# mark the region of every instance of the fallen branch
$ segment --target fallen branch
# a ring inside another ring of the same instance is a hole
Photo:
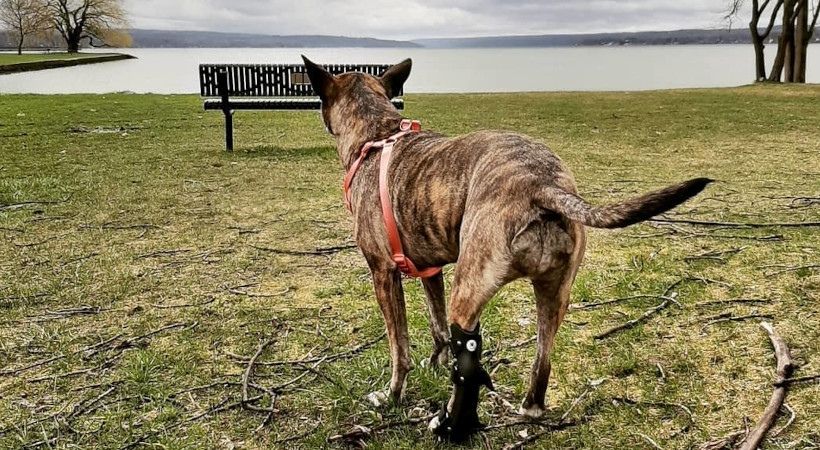
[[[591,309],[612,304],[619,303],[625,301],[636,299],[666,299],[666,296],[652,295],[635,295],[633,296],[623,297],[614,299],[597,302],[585,303],[571,304],[569,308],[571,310],[576,310]]]
[[[671,231],[671,234],[680,234],[686,237],[703,237],[711,239],[730,239],[749,240],[767,242],[779,242],[784,240],[786,238],[781,234],[777,234],[761,236],[754,236],[730,234],[702,233],[677,227],[671,224],[668,224],[664,229]]]
[[[673,219],[660,218],[658,219],[652,219],[651,222],[673,224],[684,224],[700,226],[710,226],[732,228],[756,228],[779,227],[816,227],[820,226],[820,222],[783,222],[761,223],[748,222],[744,223],[738,222],[707,221],[701,220]]]
[[[734,449],[738,441],[743,438],[747,433],[747,431],[736,431],[725,436],[705,443],[700,446],[698,450],[717,450]]]
[[[811,375],[792,378],[787,378],[783,380],[777,381],[772,384],[776,387],[780,387],[790,385],[796,383],[819,381],[820,383],[820,373],[815,375]]]
[[[145,259],[161,257],[168,256],[172,256],[183,253],[192,252],[192,249],[176,249],[172,250],[167,250],[157,251],[136,256],[135,259]]]
[[[398,427],[414,425],[430,420],[438,414],[436,413],[421,417],[392,421],[374,425],[374,424],[366,426],[360,425],[356,425],[348,432],[328,437],[328,442],[344,441],[350,443],[355,443],[368,438],[378,432],[389,429]]]
[[[796,418],[796,413],[793,408],[791,408],[788,404],[784,402],[783,407],[789,412],[790,416],[786,423],[782,427],[775,431],[771,433],[771,437],[775,437],[779,435],[789,427],[793,423]]]
[[[232,294],[237,295],[251,297],[258,297],[265,298],[278,297],[287,293],[291,290],[289,286],[280,292],[272,293],[263,293],[249,292],[242,289],[250,287],[256,286],[260,283],[252,283],[250,284],[243,285],[227,288],[227,291]]]
[[[346,250],[353,249],[357,247],[355,244],[343,244],[341,245],[321,248],[317,248],[311,251],[307,250],[300,250],[280,249],[250,245],[253,248],[262,251],[271,252],[271,253],[295,256],[325,256],[341,252]]]
[[[636,318],[605,331],[594,336],[594,339],[601,340],[619,332],[633,327],[647,320],[670,305],[674,300],[671,298],[666,298],[664,301],[655,307],[648,310],[640,316]]]
[[[370,341],[353,348],[349,350],[331,355],[295,360],[289,360],[266,362],[258,362],[257,365],[264,366],[302,365],[303,364],[319,362],[330,362],[360,353],[376,344],[386,337],[386,331],[379,336]],[[237,355],[229,355],[241,361],[247,362],[250,359]]]
[[[50,205],[64,203],[71,199],[71,195],[62,200],[50,201],[27,201],[9,204],[0,205],[0,211],[8,211],[25,208],[25,207],[39,205]]]
[[[616,402],[621,402],[628,405],[635,406],[643,405],[653,407],[674,408],[683,412],[687,418],[687,423],[679,430],[672,434],[671,438],[687,431],[693,427],[695,423],[694,416],[690,408],[682,404],[674,403],[651,401],[646,401],[636,400],[624,397],[614,397],[612,400]]]
[[[807,265],[786,267],[782,269],[777,271],[771,272],[764,274],[767,276],[774,276],[789,272],[792,272],[802,270],[809,270],[820,269],[820,264],[809,264]]]
[[[786,343],[776,332],[771,323],[765,322],[761,322],[760,326],[768,333],[771,342],[774,348],[777,362],[776,371],[776,382],[782,385],[775,388],[773,394],[763,414],[755,426],[741,443],[740,450],[753,450],[757,449],[768,431],[773,425],[778,413],[784,402],[787,392],[787,386],[782,384],[791,374],[794,368],[789,349]]]
[[[521,440],[507,445],[503,447],[503,450],[516,450],[523,449],[528,444],[533,442],[550,433],[568,428],[577,424],[573,421],[562,421],[554,424],[541,424],[542,430],[536,433],[534,433],[525,437]]]
[[[711,251],[695,255],[683,257],[685,261],[702,260],[714,260],[718,261],[725,262],[727,256],[733,256],[741,252],[748,247],[741,247],[720,251]]]
[[[160,309],[171,309],[191,307],[198,307],[207,305],[212,303],[216,301],[216,297],[212,296],[209,296],[209,299],[198,303],[177,304],[171,305],[155,304],[151,304],[151,306]]]
[[[724,305],[732,303],[744,304],[765,303],[770,303],[771,301],[767,299],[754,299],[736,298],[738,299],[733,299],[715,300],[700,302],[694,304],[695,307],[705,306],[720,305]]]
[[[734,316],[729,313],[729,315],[721,317],[715,317],[710,320],[701,328],[701,332],[705,331],[705,329],[712,325],[725,322],[740,321],[756,318],[761,318],[772,319],[772,316],[768,314],[753,314],[741,316]]]

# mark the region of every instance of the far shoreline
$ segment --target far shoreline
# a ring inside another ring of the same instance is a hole
[[[137,59],[135,56],[123,53],[103,54],[97,54],[81,53],[76,57],[72,58],[54,59],[7,64],[0,64],[0,75],[54,69],[81,65],[96,64],[131,59]]]

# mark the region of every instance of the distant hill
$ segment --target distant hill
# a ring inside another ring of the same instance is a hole
[[[130,31],[134,41],[133,47],[140,48],[245,48],[249,47],[260,48],[297,48],[360,47],[380,48],[389,47],[417,47],[421,45],[406,41],[402,41],[334,36],[307,35],[297,36],[286,36],[195,31],[171,31],[134,29]]]
[[[431,48],[491,48],[601,46],[713,44],[747,44],[751,42],[748,30],[744,28],[729,30],[686,30],[620,33],[572,34],[506,36],[497,36],[466,38],[435,38],[406,41],[318,35],[287,36],[195,31],[177,31],[136,29],[130,30],[136,48],[321,48],[345,47],[398,48],[426,47]],[[0,30],[0,48],[14,48],[14,38],[10,33]],[[37,43],[31,47],[60,48],[62,44],[58,37],[53,37],[50,42]],[[772,31],[769,41],[774,43],[779,33],[779,26]],[[813,42],[820,42],[820,27],[814,35]]]
[[[724,29],[706,30],[687,30],[644,32],[603,33],[589,34],[524,35],[520,36],[498,36],[467,38],[419,39],[412,41],[428,48],[496,48],[519,47],[560,47],[583,46],[665,45],[722,44],[750,44],[751,40],[748,29],[743,28],[728,30]],[[779,33],[779,28],[775,28],[770,36],[770,40],[774,41]],[[820,41],[820,33],[815,33],[814,42]]]

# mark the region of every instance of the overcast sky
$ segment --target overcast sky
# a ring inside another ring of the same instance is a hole
[[[183,30],[199,30],[289,35],[294,34],[316,34],[393,39],[501,35],[577,33],[616,31],[670,30],[685,28],[713,28],[723,26],[722,13],[726,8],[726,0],[206,0],[125,0],[131,15],[131,24],[136,28]]]

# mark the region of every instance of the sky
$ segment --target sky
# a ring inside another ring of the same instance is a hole
[[[669,30],[688,28],[714,28],[726,26],[723,17],[729,0],[381,0],[124,0],[134,28],[174,30],[198,30],[228,32],[241,32],[278,35],[309,34],[350,36],[401,40],[436,37],[471,37],[475,36]]]

